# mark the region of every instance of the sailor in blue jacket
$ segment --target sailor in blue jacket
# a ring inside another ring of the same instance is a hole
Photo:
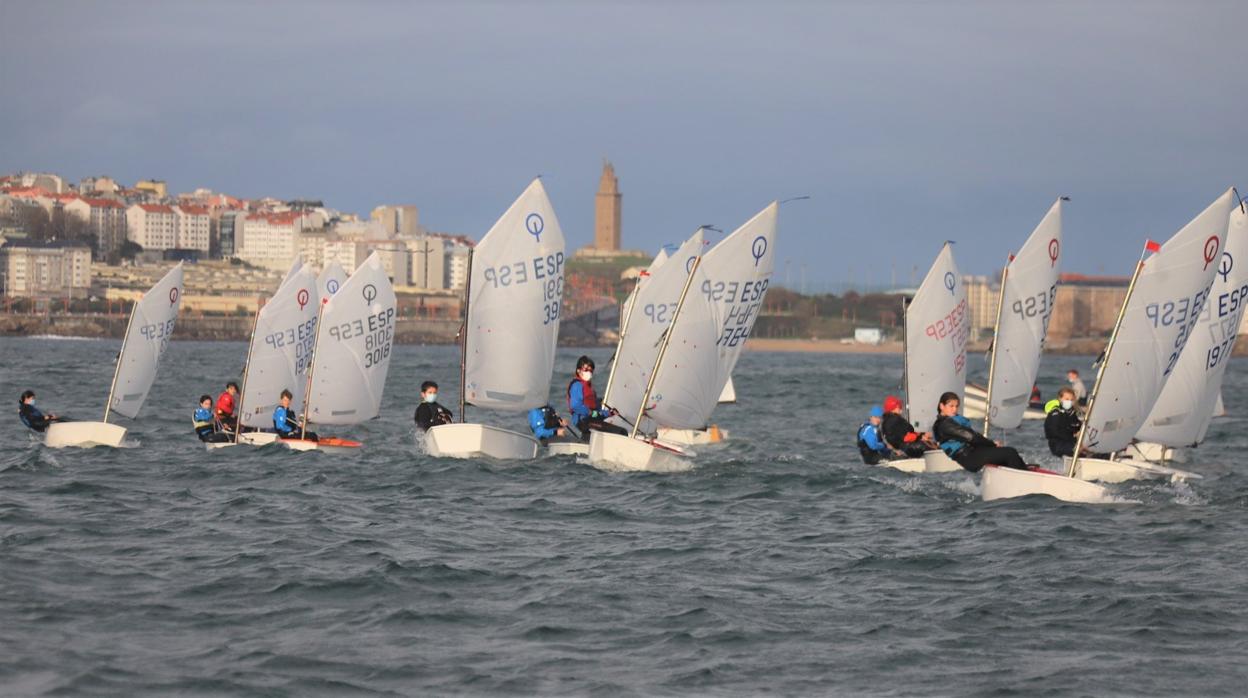
[[[208,395],[200,395],[199,406],[195,410],[193,416],[193,426],[196,434],[202,442],[225,442],[230,441],[229,435],[216,430],[216,424],[212,398]]]
[[[560,418],[554,408],[548,405],[529,410],[528,419],[530,428],[536,438],[544,445],[552,438],[560,438],[566,436],[568,424],[565,419]]]
[[[280,396],[279,406],[275,410],[273,418],[275,430],[281,438],[290,439],[302,439],[310,441],[318,441],[316,433],[304,430],[295,411],[290,408],[293,395],[289,390],[283,390]]]
[[[572,421],[580,432],[583,440],[588,442],[591,430],[627,435],[628,431],[605,421],[617,412],[606,406],[600,404],[592,384],[592,379],[595,363],[587,356],[581,356],[577,362],[575,375],[567,389],[568,403]]]
[[[857,435],[857,444],[864,463],[873,465],[890,458],[892,451],[884,441],[880,429],[884,412],[881,406],[874,406],[870,412],[869,420],[860,426]]]

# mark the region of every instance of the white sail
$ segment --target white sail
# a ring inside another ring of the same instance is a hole
[[[292,406],[303,406],[316,331],[318,303],[316,276],[310,267],[301,264],[286,280],[260,310],[257,316],[248,354],[248,363],[240,403],[240,418],[245,426],[270,429],[273,425],[272,415],[279,402],[281,391],[288,390],[293,394]]]
[[[301,255],[297,254],[292,262],[292,266],[291,267],[283,278],[281,284],[279,284],[279,288],[284,285],[298,273],[304,266]]]
[[[562,305],[565,250],[563,234],[541,180],[536,178],[494,225],[473,251],[468,305],[465,392],[467,402],[475,406],[521,412],[547,403]]]
[[[700,290],[717,308],[716,316],[721,324],[716,344],[718,353],[718,373],[711,387],[717,399],[731,376],[739,357],[761,311],[774,268],[775,241],[779,203],[773,202],[713,247],[704,256],[699,269],[705,278],[693,290]]]
[[[993,341],[994,360],[995,364],[992,378],[990,415],[991,423],[1003,429],[1015,429],[1021,424],[1039,368],[1040,358],[1056,296],[1062,246],[1062,200],[1058,199],[1051,208],[1014,258],[1009,262],[1001,303],[999,327]]]
[[[337,292],[348,277],[347,273],[339,263],[335,260],[325,265],[320,274],[317,280],[317,287],[320,298],[326,298],[332,296]]]
[[[1137,436],[1141,440],[1177,447],[1194,445],[1202,441],[1220,403],[1222,381],[1236,340],[1248,299],[1248,218],[1241,207],[1235,205],[1232,209],[1224,248],[1214,265],[1217,269],[1202,312],[1171,374]]]
[[[940,395],[945,392],[954,392],[962,397],[965,387],[966,345],[970,329],[965,286],[955,262],[951,244],[946,242],[916,293],[905,314],[906,347],[905,366],[908,418],[917,431],[930,431],[937,415],[937,407]]]
[[[671,334],[646,407],[646,416],[659,426],[676,429],[700,429],[706,427],[722,389],[719,379],[722,368],[718,360],[720,352],[717,344],[723,325],[721,313],[723,305],[698,289],[710,281],[699,265],[677,320],[668,327]]]
[[[377,417],[379,412],[392,351],[397,316],[395,292],[378,254],[374,251],[333,296],[324,301],[314,353],[313,381],[308,399],[308,422],[332,425],[354,424]]]
[[[183,290],[183,265],[179,263],[145,294],[135,305],[117,364],[109,410],[130,418],[136,418],[152,386],[162,357],[173,333]]]
[[[1184,346],[1197,324],[1224,248],[1228,219],[1234,198],[1230,189],[1165,243],[1160,250],[1144,261],[1109,358],[1101,368],[1094,407],[1085,423],[1085,444],[1091,451],[1108,452],[1124,449],[1136,434],[1155,404],[1166,380],[1177,366]]]
[[[688,275],[686,264],[660,264],[657,268],[652,264],[646,275],[639,279],[629,321],[617,350],[608,394],[602,396],[608,405],[617,409],[629,420],[635,419],[640,410],[646,386],[657,357],[662,336],[670,325]],[[698,229],[674,254],[676,259],[694,259],[703,252],[707,244],[704,229]],[[701,292],[695,287],[690,288],[690,297]],[[648,425],[644,425],[642,430],[651,431]],[[716,361],[712,360],[708,364],[714,366]]]
[[[718,403],[736,403],[736,398],[735,387],[732,378],[730,376],[724,387],[718,399]]]
[[[627,314],[629,309],[632,305],[642,280],[656,271],[670,258],[672,252],[667,245],[663,246],[647,268],[638,279],[629,295],[621,306],[620,321],[619,328],[622,334],[627,318]]]

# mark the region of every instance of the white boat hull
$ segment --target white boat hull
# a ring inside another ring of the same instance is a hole
[[[245,432],[239,435],[237,443],[233,441],[223,442],[207,442],[203,445],[209,450],[215,450],[239,445],[252,446],[262,446],[277,443],[278,437],[276,433],[268,432]]]
[[[591,433],[589,460],[593,466],[608,470],[658,472],[680,472],[693,469],[693,453],[673,445],[665,444],[660,441],[649,441],[628,436],[595,431]]]
[[[1080,480],[1110,483],[1118,483],[1135,480],[1167,479],[1177,481],[1202,478],[1198,474],[1142,461],[1114,460],[1095,458],[1079,458],[1074,476]],[[1063,466],[1069,471],[1071,458],[1063,457]]]
[[[983,468],[981,484],[981,496],[984,501],[989,501],[1035,495],[1046,495],[1063,501],[1081,503],[1103,503],[1113,501],[1107,488],[1097,484],[1046,472],[1029,471],[993,466]]]
[[[924,458],[906,458],[908,459],[889,460],[881,461],[878,465],[883,467],[887,467],[905,472],[916,473],[926,472],[926,462]]]
[[[487,457],[502,460],[530,460],[537,457],[540,442],[528,435],[488,425],[465,423],[436,425],[426,431],[424,437],[427,454],[438,457],[467,458]]]
[[[590,448],[589,444],[581,442],[551,442],[544,449],[546,455],[555,456],[559,455],[588,456],[590,452]]]
[[[658,429],[658,436],[660,440],[667,443],[685,446],[701,446],[724,442],[728,437],[728,431],[718,428],[715,424],[703,429],[672,429],[662,428]]]
[[[924,465],[924,472],[933,473],[965,472],[965,470],[962,466],[952,459],[942,450],[937,449],[925,452],[923,457]]]
[[[105,422],[80,422],[55,422],[49,425],[45,433],[45,445],[52,448],[77,447],[88,448],[98,446],[120,447],[127,433],[127,429],[121,426]]]

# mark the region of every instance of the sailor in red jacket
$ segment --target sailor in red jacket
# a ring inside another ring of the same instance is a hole
[[[887,445],[895,451],[912,458],[922,457],[924,452],[930,448],[936,448],[935,444],[925,432],[914,432],[911,424],[902,416],[903,404],[901,400],[895,396],[889,395],[884,399],[883,408],[885,413],[881,425],[881,432]]]
[[[238,384],[232,381],[227,383],[226,389],[217,397],[215,412],[216,419],[222,426],[223,431],[233,431],[237,428],[236,399],[239,389]]]

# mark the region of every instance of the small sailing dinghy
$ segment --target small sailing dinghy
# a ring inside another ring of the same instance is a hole
[[[322,297],[313,337],[312,354],[303,409],[303,424],[333,426],[358,424],[378,416],[391,356],[397,318],[396,297],[379,255],[374,251],[331,297]],[[350,452],[363,446],[360,441],[320,435],[318,440],[302,438],[280,438],[277,442],[288,448],[301,451]]]
[[[966,347],[970,327],[965,286],[956,264],[950,242],[946,242],[911,300],[904,308],[903,357],[903,381],[907,398],[907,418],[917,432],[930,432],[938,413],[937,408],[940,395],[948,391],[957,392],[961,398],[965,387]],[[959,472],[964,469],[939,449],[926,452],[924,457],[881,461],[880,465],[908,472]]]
[[[240,431],[231,442],[205,444],[211,450],[240,444],[258,446],[275,443],[279,437],[273,430],[273,416],[281,391],[288,390],[293,394],[292,405],[304,404],[313,348],[315,342],[318,311],[317,278],[313,270],[299,260],[274,294],[256,313],[245,365],[237,412],[239,424],[255,431]]]
[[[320,299],[332,296],[338,291],[348,276],[343,267],[336,261],[332,261],[325,265],[317,279],[317,287]]]
[[[972,419],[983,419],[986,414],[986,406],[988,397],[986,387],[975,383],[967,383],[965,390],[965,402],[962,410],[965,417]],[[1044,420],[1047,416],[1041,407],[1029,405],[1022,414],[1022,421],[1037,420]]]
[[[1141,478],[1190,477],[1194,474],[1158,466],[1134,465],[1116,460],[1080,456],[1082,449],[1113,453],[1125,447],[1141,426],[1157,400],[1201,314],[1224,245],[1231,206],[1236,199],[1230,189],[1163,245],[1148,241],[1138,261],[1098,371],[1075,447],[1075,457],[1066,459],[1064,475],[993,467],[984,469],[980,492],[985,500],[1044,493],[1065,501],[1086,502],[1105,501],[1109,492],[1102,486],[1088,481],[1115,482]]]
[[[774,270],[774,256],[768,253],[774,244],[779,203],[773,203],[714,246],[704,256],[702,268],[707,280],[701,284],[700,291],[707,295],[716,306],[721,323],[721,335],[717,341],[718,361],[720,369],[717,380],[719,391],[717,402],[723,402],[733,372],[759,314]],[[719,442],[727,438],[727,432],[710,423],[694,429],[659,429],[658,436],[663,440],[686,445],[704,445]],[[731,395],[735,401],[735,389]]]
[[[1062,211],[1064,198],[1059,197],[1016,255],[1011,255],[1002,273],[989,367],[989,381],[984,403],[984,435],[989,436],[992,425],[1008,430],[1018,428],[1029,410],[1030,395],[1039,369],[1040,359],[1056,297],[1062,247]]]
[[[541,179],[534,179],[478,244],[469,256],[469,279],[465,293],[465,322],[461,332],[460,423],[433,426],[424,434],[425,451],[434,456],[468,458],[485,456],[503,460],[535,459],[541,444],[531,435],[489,425],[466,422],[467,405],[521,414],[547,403],[555,356],[563,290],[565,251],[563,234]]]
[[[1221,388],[1248,302],[1248,216],[1242,203],[1232,208],[1224,249],[1215,263],[1217,270],[1198,321],[1153,408],[1131,444],[1126,448],[1127,461],[1135,464],[1185,460],[1180,449],[1199,445],[1204,439],[1213,418],[1221,405]]]
[[[83,421],[53,422],[45,431],[45,444],[52,448],[106,446],[119,447],[128,432],[125,427],[107,422],[112,411],[132,419],[137,416],[152,386],[162,357],[173,333],[183,290],[183,268],[180,262],[133,305],[117,363],[103,419],[99,422]]]
[[[774,201],[704,255],[696,254],[706,243],[702,228],[640,287],[627,333],[621,338],[611,376],[618,384],[606,402],[624,415],[637,415],[629,437],[595,431],[590,438],[590,462],[599,467],[629,470],[670,471],[689,469],[693,454],[661,438],[646,438],[652,429],[705,429],[760,312],[773,270],[778,204]],[[669,304],[676,288],[682,289],[674,308]],[[649,322],[636,321],[638,307]]]

